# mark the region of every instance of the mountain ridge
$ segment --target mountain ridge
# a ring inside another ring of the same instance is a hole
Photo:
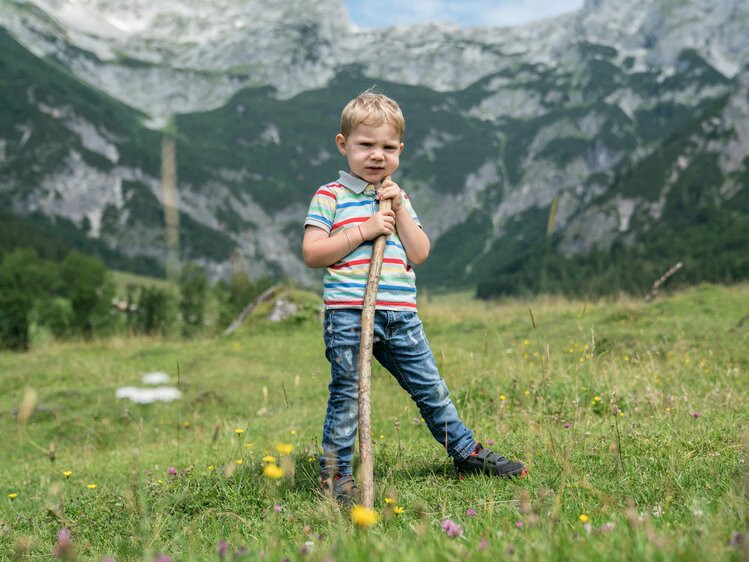
[[[560,279],[575,278],[567,269],[588,255],[638,248],[638,241],[674,222],[672,194],[692,189],[680,178],[701,176],[693,162],[713,171],[710,204],[718,215],[741,230],[743,206],[737,219],[727,207],[747,193],[749,130],[745,74],[735,69],[749,65],[747,37],[731,31],[747,21],[748,8],[736,0],[688,3],[678,19],[670,16],[676,4],[665,0],[629,0],[625,4],[590,0],[581,12],[516,28],[462,30],[441,26],[355,31],[345,21],[340,29],[339,58],[325,61],[331,42],[320,34],[317,12],[273,26],[289,44],[281,58],[292,81],[244,83],[239,69],[187,69],[134,59],[127,51],[105,64],[97,56],[52,34],[36,50],[83,81],[96,69],[121,72],[119,98],[151,116],[135,111],[123,118],[129,128],[125,134],[117,124],[82,118],[76,103],[24,95],[25,105],[15,100],[16,116],[5,114],[7,135],[0,139],[0,167],[10,179],[0,183],[0,196],[21,215],[39,213],[69,221],[84,233],[134,260],[141,255],[157,262],[163,255],[157,132],[144,128],[167,124],[159,107],[175,110],[170,97],[182,87],[170,77],[208,76],[201,87],[226,103],[213,100],[198,111],[172,115],[168,129],[176,133],[185,259],[196,259],[216,276],[226,275],[232,251],[243,254],[251,275],[273,274],[312,284],[316,276],[303,266],[298,249],[303,217],[311,193],[344,166],[333,145],[340,109],[351,96],[376,83],[401,103],[407,118],[406,148],[397,180],[407,189],[434,243],[433,257],[418,273],[428,284],[479,285],[486,294],[494,278],[541,288],[529,276],[541,266],[558,268]],[[25,150],[25,135],[38,138],[40,132],[64,129],[64,143],[50,141],[54,156],[41,165]],[[1,0],[0,15],[26,13],[27,39],[52,25],[35,8]],[[152,88],[162,84],[162,106],[142,102],[143,74]],[[675,253],[656,256],[640,252],[652,269],[667,268]],[[341,17],[340,1],[316,4],[334,20]],[[353,57],[374,45],[381,46],[381,61]],[[267,68],[281,60],[268,54],[261,36],[254,58],[265,52]],[[297,92],[281,86],[301,83],[317,85]],[[744,275],[740,260],[729,276]],[[10,18],[8,29],[18,31],[19,19]],[[497,294],[514,290],[495,282]],[[59,49],[48,53],[43,46],[57,42]],[[195,102],[187,92],[183,108]],[[74,99],[100,95],[76,93]],[[286,5],[292,11],[305,2]],[[604,17],[616,7],[616,17]],[[695,196],[701,208],[708,202]]]

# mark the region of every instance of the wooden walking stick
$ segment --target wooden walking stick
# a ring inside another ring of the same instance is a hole
[[[358,413],[358,422],[360,461],[361,500],[363,506],[372,509],[374,500],[372,440],[371,433],[371,371],[375,307],[387,236],[383,234],[375,238],[363,303],[360,347],[358,363],[359,382],[358,389],[359,408]],[[385,199],[380,201],[380,210],[386,211],[391,209],[392,199]]]

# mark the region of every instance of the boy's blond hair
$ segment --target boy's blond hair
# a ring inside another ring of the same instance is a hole
[[[393,126],[402,142],[405,129],[405,121],[399,105],[392,99],[382,94],[367,90],[349,102],[342,111],[340,128],[342,136],[347,137],[359,124],[374,126],[386,124]]]

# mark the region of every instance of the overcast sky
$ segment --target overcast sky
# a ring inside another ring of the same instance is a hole
[[[482,25],[501,26],[514,26],[534,20],[555,16],[581,8],[584,0],[390,0],[346,0],[349,15],[354,24],[362,28],[371,28],[434,22],[449,23],[465,27]]]

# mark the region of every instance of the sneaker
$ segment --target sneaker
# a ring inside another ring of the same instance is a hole
[[[333,478],[331,487],[331,480],[323,474],[321,474],[321,481],[320,485],[321,489],[326,496],[331,497],[338,503],[345,507],[350,507],[359,501],[359,493],[356,484],[352,475],[348,474],[336,474]]]
[[[496,476],[505,477],[523,477],[527,475],[527,471],[525,467],[522,463],[510,460],[484,447],[479,442],[473,451],[466,459],[460,460],[454,459],[455,471],[460,475],[471,472],[481,472]]]

